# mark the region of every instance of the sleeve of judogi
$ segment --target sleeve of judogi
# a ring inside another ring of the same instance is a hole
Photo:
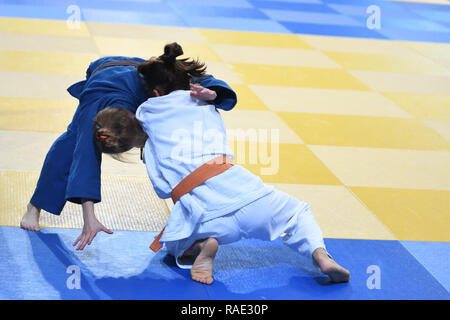
[[[93,121],[97,113],[97,108],[91,105],[81,108],[78,121],[76,144],[73,153],[73,161],[69,172],[68,183],[66,191],[66,199],[76,203],[80,203],[82,198],[93,200],[95,202],[101,202],[101,154],[95,145],[93,137]]]
[[[192,81],[198,83],[204,87],[213,90],[217,93],[217,97],[212,103],[218,108],[227,111],[233,109],[237,102],[237,96],[235,92],[231,88],[228,84],[221,80],[215,79],[213,76],[209,75],[210,76],[194,78]]]
[[[159,198],[164,199],[170,198],[172,189],[162,173],[162,168],[157,163],[156,157],[154,153],[155,151],[155,146],[152,144],[158,143],[157,141],[153,141],[158,137],[153,136],[151,131],[149,127],[151,126],[152,115],[151,108],[143,104],[137,109],[136,114],[136,118],[140,123],[143,129],[149,137],[146,142],[144,148],[144,157],[143,161],[146,167],[149,178],[151,181],[155,192]]]
[[[159,198],[164,199],[170,198],[172,189],[169,184],[165,179],[161,172],[159,167],[155,165],[154,159],[151,153],[151,146],[150,148],[146,142],[144,149],[144,157],[143,161],[146,167],[147,172],[155,192]]]

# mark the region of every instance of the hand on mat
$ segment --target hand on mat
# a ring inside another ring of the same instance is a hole
[[[217,98],[217,94],[215,91],[205,88],[198,84],[192,84],[191,82],[190,86],[191,92],[191,96],[192,96],[203,101],[212,101],[216,99]]]
[[[77,250],[83,250],[86,245],[86,244],[90,245],[97,234],[97,233],[101,231],[105,232],[109,234],[110,234],[114,233],[108,229],[96,219],[93,219],[89,222],[85,222],[82,233],[73,244],[73,246],[77,245],[78,241],[80,243],[76,249]]]

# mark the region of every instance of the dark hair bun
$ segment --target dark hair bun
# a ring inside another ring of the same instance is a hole
[[[164,50],[164,54],[159,57],[165,62],[171,63],[175,62],[176,58],[177,57],[183,54],[183,52],[182,47],[177,43],[176,42],[165,45]]]

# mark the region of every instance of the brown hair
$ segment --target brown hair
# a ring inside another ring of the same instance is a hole
[[[136,137],[141,136],[144,134],[142,129],[138,121],[135,117],[133,113],[126,109],[118,107],[107,107],[98,113],[94,120],[94,131],[93,129],[94,140],[97,146],[102,153],[115,154],[126,152],[133,148]]]
[[[164,95],[176,90],[189,90],[190,77],[205,77],[206,65],[198,60],[189,60],[189,58],[179,59],[175,59],[179,56],[183,54],[182,48],[177,42],[165,45],[163,54],[157,58],[152,58],[140,64],[137,68],[138,72],[142,75],[147,92],[149,96],[153,96],[153,89],[156,89]]]

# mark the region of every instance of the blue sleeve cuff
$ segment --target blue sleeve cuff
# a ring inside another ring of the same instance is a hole
[[[235,92],[231,88],[228,84],[221,80],[216,79],[212,76],[209,76],[201,78],[194,78],[192,81],[198,83],[204,87],[213,90],[217,93],[217,97],[212,103],[218,108],[227,111],[233,109],[237,102],[237,96]]]

